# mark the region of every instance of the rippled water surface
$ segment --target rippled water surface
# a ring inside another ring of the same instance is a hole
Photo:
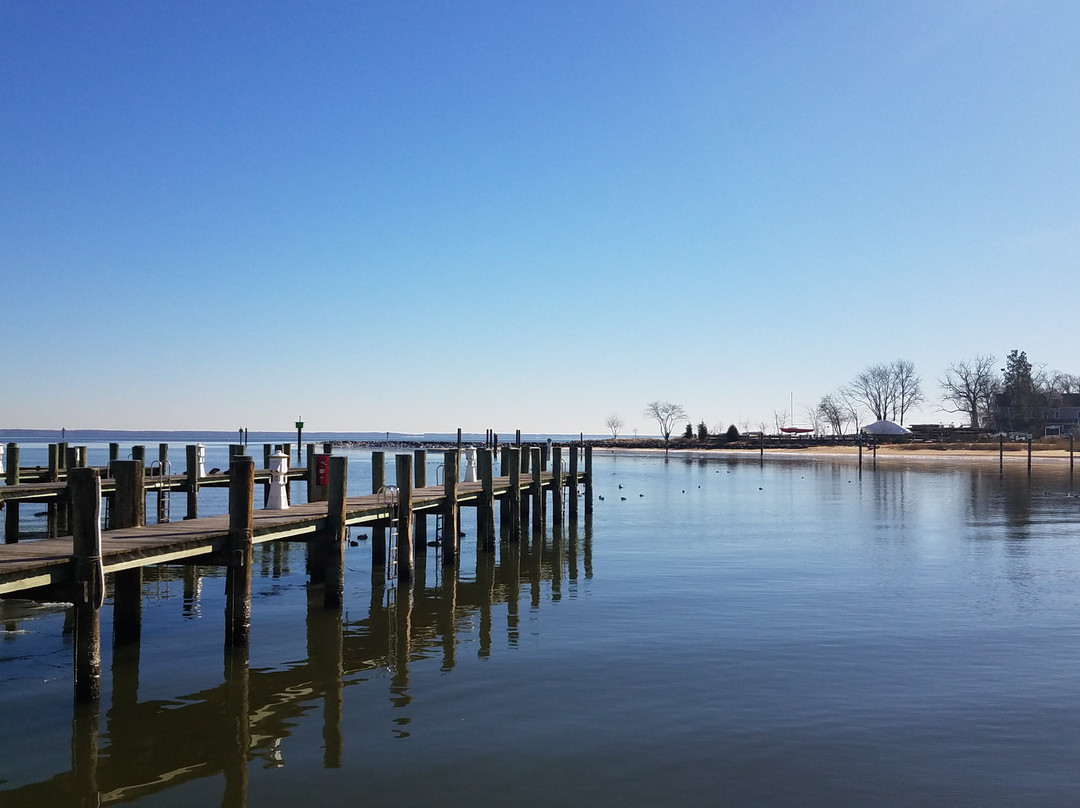
[[[0,643],[0,805],[131,804],[141,805],[724,805],[1074,805],[1080,790],[1080,507],[1064,461],[1056,471],[944,462],[866,466],[820,459],[695,458],[596,454],[594,513],[491,555],[477,555],[471,513],[465,511],[461,568],[444,572],[430,553],[424,580],[395,593],[373,582],[369,547],[355,527],[347,556],[346,605],[341,615],[322,609],[321,589],[306,584],[303,545],[258,547],[251,642],[247,658],[223,653],[223,579],[214,568],[170,568],[146,576],[142,644],[112,653],[110,603],[103,609],[103,699],[98,712],[72,708],[70,640],[63,607],[5,602]],[[357,494],[370,484],[369,454],[350,454],[350,488]]]

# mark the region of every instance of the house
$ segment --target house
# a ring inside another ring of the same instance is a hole
[[[1024,407],[1015,407],[1009,393],[999,393],[994,396],[993,417],[998,429],[1006,431],[1024,429],[1034,434],[1057,435],[1080,434],[1080,393],[1068,393],[1055,392],[1048,394],[1038,393],[1031,397]]]

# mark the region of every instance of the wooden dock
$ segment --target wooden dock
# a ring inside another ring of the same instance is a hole
[[[100,696],[100,611],[105,599],[106,575],[112,579],[115,644],[138,642],[141,622],[142,568],[159,564],[221,565],[226,572],[225,648],[247,647],[250,629],[252,552],[254,545],[278,541],[308,541],[310,580],[324,585],[324,607],[341,609],[344,586],[344,551],[348,527],[365,525],[371,529],[372,570],[384,581],[408,584],[417,566],[426,563],[428,516],[435,517],[435,540],[444,566],[455,566],[459,556],[461,507],[477,508],[477,552],[494,553],[497,535],[509,543],[520,542],[530,520],[533,533],[543,530],[550,509],[553,524],[578,515],[578,487],[584,484],[586,512],[592,505],[591,447],[568,447],[568,468],[563,469],[563,447],[553,447],[549,465],[545,447],[502,446],[500,475],[495,477],[493,449],[477,449],[478,480],[459,483],[460,456],[456,450],[445,452],[443,483],[427,486],[425,449],[396,456],[396,484],[385,484],[385,452],[373,452],[372,494],[347,497],[348,459],[309,448],[307,469],[292,470],[290,479],[307,478],[308,502],[277,510],[255,509],[256,481],[269,485],[275,482],[247,456],[234,455],[227,475],[148,475],[143,458],[110,462],[112,477],[102,478],[102,469],[75,465],[66,469],[62,480],[24,483],[9,469],[7,486],[0,486],[0,499],[9,510],[6,526],[16,525],[0,547],[0,596],[72,602],[75,610],[75,700],[95,702]],[[17,508],[27,502],[45,502],[65,515],[70,535],[19,541]],[[167,488],[188,493],[188,518],[146,525],[146,495]],[[198,489],[209,485],[229,485],[229,513],[198,518]],[[111,529],[103,530],[103,502],[109,503]]]

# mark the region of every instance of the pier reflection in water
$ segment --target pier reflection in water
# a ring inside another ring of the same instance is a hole
[[[254,568],[261,573],[255,596],[295,598],[288,589],[306,598],[304,660],[252,668],[248,653],[260,655],[257,608],[252,648],[225,649],[220,683],[165,699],[140,700],[140,644],[113,646],[102,705],[75,705],[71,718],[70,770],[0,792],[0,806],[104,805],[145,800],[154,794],[179,797],[190,784],[203,781],[193,793],[204,799],[217,789],[216,802],[228,807],[248,805],[249,766],[282,767],[289,763],[291,735],[321,711],[321,766],[341,768],[349,740],[343,727],[343,708],[348,687],[382,678],[394,713],[390,738],[408,738],[411,719],[410,665],[438,655],[443,673],[454,671],[463,642],[480,658],[490,657],[500,631],[506,647],[515,648],[520,640],[522,598],[531,610],[562,597],[563,579],[578,580],[581,555],[591,564],[590,519],[581,535],[577,524],[517,543],[500,545],[499,554],[476,553],[475,569],[465,572],[428,564],[428,579],[407,587],[387,586],[380,568],[354,590],[368,589],[367,602],[351,600],[344,611],[323,608],[322,587],[307,583],[293,570],[304,568],[302,545],[264,544],[257,549]],[[187,619],[219,614],[221,579],[215,568],[158,568],[144,586],[157,610],[149,610],[142,651],[172,656],[171,682],[183,678],[182,671],[214,664],[202,655],[152,642],[155,630],[168,631],[174,605]],[[269,632],[281,629],[283,613],[275,615]],[[311,749],[304,748],[297,753],[310,766]],[[495,626],[496,614],[505,614],[505,626]],[[14,615],[20,607],[13,602],[5,610]],[[349,733],[364,733],[365,727],[353,725]],[[360,547],[349,561],[361,563]],[[19,620],[7,623],[13,632]]]

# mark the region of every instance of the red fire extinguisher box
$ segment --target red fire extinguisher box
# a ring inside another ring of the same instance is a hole
[[[315,454],[315,484],[319,486],[328,486],[329,482],[329,465],[330,455],[326,454]]]

